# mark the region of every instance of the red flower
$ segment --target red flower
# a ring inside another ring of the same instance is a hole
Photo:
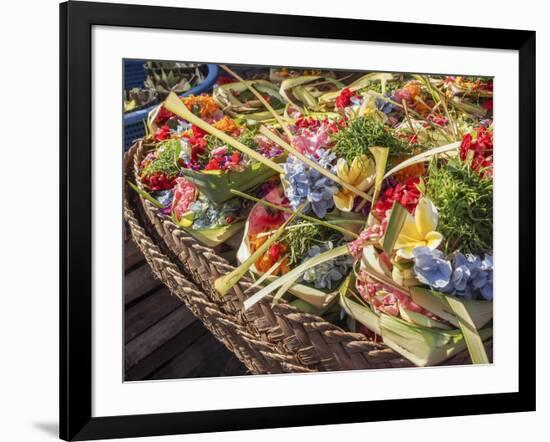
[[[335,133],[339,131],[340,129],[345,128],[347,124],[347,120],[343,118],[339,120],[338,120],[331,124],[331,130]]]
[[[305,129],[309,129],[314,132],[318,131],[322,126],[328,128],[328,132],[332,134],[337,132],[346,125],[346,120],[343,118],[339,120],[332,122],[327,118],[323,119],[319,119],[311,117],[304,117],[302,116],[297,119],[294,124],[294,128],[303,130]]]
[[[491,98],[484,100],[481,105],[482,107],[488,111],[492,111],[493,109],[493,99]]]
[[[215,158],[211,158],[207,165],[205,166],[205,170],[221,170],[222,168],[223,158],[221,157],[213,157]]]
[[[159,172],[154,174],[150,176],[143,176],[142,180],[151,190],[156,191],[163,190],[167,190],[172,188],[174,184],[175,177],[170,177],[163,173]]]
[[[281,255],[282,249],[282,248],[281,244],[277,243],[276,243],[272,245],[269,250],[269,254],[273,261],[278,261]]]
[[[223,75],[217,78],[216,83],[219,86],[226,84],[235,82],[235,81],[231,76]]]
[[[240,160],[240,156],[239,152],[234,152],[231,157],[231,163],[234,163],[232,164],[236,165],[238,164]]]
[[[318,129],[321,125],[321,120],[310,117],[299,117],[295,122],[295,127],[301,129],[310,129],[314,130]]]
[[[207,141],[202,138],[197,139],[193,138],[194,139],[190,139],[191,145],[191,163],[197,163],[199,159],[198,157],[203,154],[204,154],[205,151],[207,146]]]
[[[249,229],[248,233],[251,235],[255,235],[261,232],[277,229],[280,226],[291,216],[287,213],[268,207],[266,207],[258,203],[251,209],[248,220],[249,222]],[[281,187],[278,186],[271,189],[267,194],[263,196],[264,200],[284,207],[288,207],[288,201],[285,196]]]
[[[159,142],[168,139],[170,135],[170,130],[169,126],[165,124],[159,129],[155,133],[153,138],[155,142]]]
[[[204,138],[207,133],[197,126],[193,125],[191,129],[191,134],[187,134],[185,135],[189,141],[191,148],[191,155],[190,153],[191,161],[191,166],[195,165],[198,161],[198,157],[203,154],[206,150],[207,146],[207,142]]]
[[[163,107],[161,107],[155,119],[155,123],[158,125],[162,125],[166,123],[169,119],[175,116],[175,114],[174,114]]]
[[[352,92],[349,88],[344,88],[336,99],[336,108],[341,110],[347,107],[351,104],[351,98],[357,96],[356,94]]]
[[[459,152],[460,159],[463,161],[469,161],[470,167],[474,170],[481,173],[485,176],[492,176],[493,156],[493,132],[482,126],[481,126],[476,129],[476,136],[475,141],[471,134],[466,134],[462,140]]]
[[[430,115],[428,119],[434,123],[435,124],[440,126],[444,126],[446,125],[448,121],[446,117],[438,115]]]
[[[484,82],[480,80],[477,80],[473,88],[475,90],[480,90],[493,92],[493,81],[491,80]]]
[[[385,219],[387,211],[391,209],[394,203],[398,202],[402,205],[412,214],[414,211],[417,205],[421,195],[418,185],[421,180],[417,177],[410,177],[406,181],[386,190],[374,206],[373,211],[375,215],[382,219]]]
[[[229,155],[216,156],[211,158],[208,163],[205,167],[205,170],[229,170],[235,168],[239,163],[241,159],[240,153],[234,152],[233,154]]]
[[[193,137],[198,138],[203,138],[206,134],[207,136],[207,132],[206,132],[199,127],[195,125],[192,125],[192,129]]]

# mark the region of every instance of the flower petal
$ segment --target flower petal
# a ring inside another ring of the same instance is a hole
[[[417,245],[414,245],[412,246],[401,248],[397,251],[396,255],[405,259],[412,259],[414,256],[412,252],[416,246]]]
[[[443,235],[440,233],[436,231],[431,231],[433,232],[429,232],[425,237],[425,239],[427,246],[431,249],[435,249],[439,246],[443,239]]]
[[[423,241],[424,237],[419,232],[414,218],[408,213],[396,243],[397,245],[400,241],[400,237],[414,239],[418,241]]]
[[[356,156],[353,160],[351,166],[349,170],[349,181],[347,181],[351,184],[355,184],[360,178],[363,172],[364,166],[364,162],[362,158],[358,156]]]
[[[352,210],[354,202],[354,196],[351,192],[341,191],[333,196],[334,202],[337,208],[342,211],[346,212],[350,212]]]
[[[415,218],[416,228],[421,235],[424,236],[436,229],[438,221],[438,215],[436,207],[430,199],[426,197],[422,197],[419,201],[415,211]]]
[[[336,167],[337,171],[337,176],[343,180],[349,183],[349,174],[350,172],[349,167],[346,160],[342,158],[338,159]]]

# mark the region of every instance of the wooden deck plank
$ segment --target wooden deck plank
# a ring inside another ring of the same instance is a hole
[[[125,271],[126,273],[133,268],[142,263],[145,262],[145,259],[139,248],[134,241],[130,239],[126,241],[124,245],[125,261]]]
[[[135,365],[157,348],[172,338],[196,320],[196,319],[186,307],[183,305],[165,317],[163,321],[157,323],[135,338],[126,344],[125,359],[125,367],[128,369]]]
[[[152,375],[151,379],[167,379],[197,377],[205,377],[218,376],[221,369],[225,365],[230,354],[227,350],[218,355],[218,350],[222,344],[209,334],[206,334],[193,343],[166,365]]]
[[[126,371],[124,380],[129,381],[150,379],[154,379],[153,374],[176,356],[187,348],[194,342],[202,336],[208,333],[208,332],[199,321],[196,321],[173,338],[157,348],[134,366]]]
[[[170,313],[182,305],[180,300],[171,295],[167,287],[161,286],[154,292],[126,310],[124,323],[125,329],[125,343],[127,343],[167,316]]]
[[[125,319],[125,381],[215,376],[226,376],[247,374],[243,364],[197,320],[181,301],[171,295],[169,291],[161,282],[154,278],[152,272],[136,244],[129,237],[125,244],[125,302],[126,306]]]
[[[246,368],[243,364],[235,355],[231,353],[229,358],[224,368],[219,372],[219,376],[227,376],[244,375],[249,374]]]
[[[125,291],[125,305],[136,300],[162,285],[160,281],[154,277],[146,262],[143,265],[129,272],[125,277],[125,283],[124,287]]]
[[[211,353],[196,365],[194,369],[187,373],[186,377],[192,378],[201,377],[206,377],[229,376],[243,375],[247,374],[246,368],[244,366],[237,358],[224,347],[220,347],[215,351]],[[179,373],[180,369],[177,366],[174,371]]]

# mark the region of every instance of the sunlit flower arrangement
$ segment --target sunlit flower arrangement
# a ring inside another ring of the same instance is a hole
[[[216,230],[208,245],[217,246],[238,232],[242,235],[234,258],[239,267],[215,281],[221,297],[242,277],[252,277],[254,290],[244,306],[245,310],[269,295],[274,303],[286,301],[300,309],[338,322],[384,343],[417,365],[436,365],[467,348],[475,364],[489,362],[483,343],[492,336],[493,265],[492,221],[493,165],[492,80],[481,78],[375,73],[349,77],[311,71],[293,74],[281,67],[261,78],[244,79],[227,69],[234,81],[224,80],[212,94],[181,99],[172,94],[151,117],[146,141],[151,146],[141,165],[141,191],[158,204],[160,211],[191,232]]]

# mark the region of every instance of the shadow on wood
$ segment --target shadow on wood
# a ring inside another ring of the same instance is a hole
[[[245,375],[247,371],[243,364],[196,319],[183,303],[171,295],[168,289],[154,277],[142,255],[132,240],[128,239],[125,243],[125,288],[124,292],[125,302],[124,335],[125,349],[125,381]]]

